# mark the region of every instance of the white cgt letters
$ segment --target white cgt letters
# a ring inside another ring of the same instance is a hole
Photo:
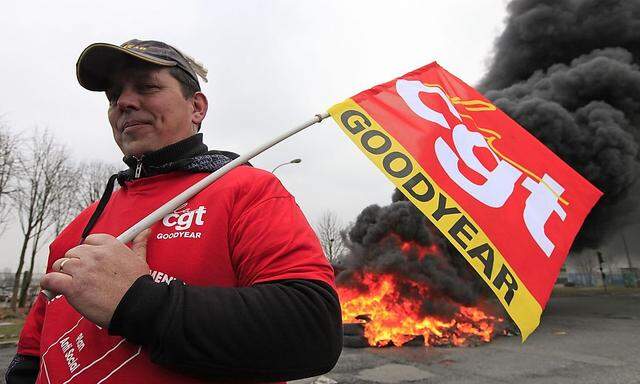
[[[450,131],[455,150],[441,137],[436,139],[434,150],[439,163],[447,174],[457,185],[483,204],[493,208],[501,208],[512,194],[518,179],[522,176],[522,172],[506,161],[498,157],[490,147],[482,134],[471,131],[464,124],[461,117],[446,95],[440,88],[426,85],[419,81],[398,79],[396,83],[397,92],[412,110],[417,115]],[[557,213],[563,222],[567,214],[558,203],[558,197],[565,189],[546,173],[539,184],[527,176],[521,184],[532,193],[526,199],[523,215],[524,222],[530,234],[544,253],[550,257],[555,247],[544,231],[544,226],[553,212]],[[429,107],[418,97],[423,92],[437,95],[446,104],[449,111],[459,122],[452,130],[443,113]],[[493,170],[488,170],[473,152],[474,148],[485,148],[490,152],[497,164]],[[460,171],[459,165],[460,159],[468,167],[487,179],[483,184],[477,184],[465,177]],[[549,188],[556,191],[555,195]]]
[[[206,212],[206,208],[204,206],[200,206],[195,210],[191,210],[187,209],[183,211],[175,212],[183,207],[179,207],[176,211],[165,216],[162,221],[165,226],[170,227],[175,227],[176,230],[180,231],[190,229],[195,219],[195,224],[199,226],[204,225],[203,216]]]

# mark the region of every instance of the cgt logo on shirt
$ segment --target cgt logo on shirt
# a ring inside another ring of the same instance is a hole
[[[193,225],[198,226],[204,225],[204,216],[207,212],[205,206],[200,206],[193,210],[187,207],[187,202],[163,218],[162,223],[165,227],[171,228],[175,230],[174,232],[157,234],[156,238],[160,240],[178,238],[200,238],[202,234],[201,232],[197,232],[189,231]]]

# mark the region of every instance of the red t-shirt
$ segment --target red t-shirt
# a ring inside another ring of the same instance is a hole
[[[318,240],[293,198],[272,174],[247,166],[240,166],[221,178],[153,226],[147,247],[147,261],[155,281],[160,284],[179,279],[190,285],[228,287],[248,286],[262,282],[286,279],[310,279],[322,281],[334,287],[333,270],[324,256]],[[40,356],[38,383],[100,383],[104,382],[123,383],[153,382],[158,383],[187,383],[200,381],[173,372],[151,362],[145,349],[120,337],[108,335],[107,331],[85,319],[69,305],[64,297],[59,296],[48,302],[40,295],[29,314],[18,343],[18,354]],[[118,235],[173,197],[207,175],[202,173],[196,174],[175,172],[132,181],[114,193],[91,233]],[[79,215],[51,244],[47,271],[51,270],[52,263],[78,244],[84,227],[95,208],[96,203]]]

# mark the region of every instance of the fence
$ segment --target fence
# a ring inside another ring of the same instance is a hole
[[[617,268],[613,269],[605,269],[605,282],[607,286],[632,287],[640,287],[640,269],[636,268]],[[600,271],[584,273],[576,272],[567,272],[565,276],[567,278],[562,282],[566,285],[570,285],[588,287],[603,286],[603,280]]]

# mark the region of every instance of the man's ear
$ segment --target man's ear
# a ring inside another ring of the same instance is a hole
[[[205,117],[207,113],[208,107],[208,101],[205,95],[201,92],[196,92],[192,97],[192,104],[193,108],[192,119],[192,123],[199,126]]]

